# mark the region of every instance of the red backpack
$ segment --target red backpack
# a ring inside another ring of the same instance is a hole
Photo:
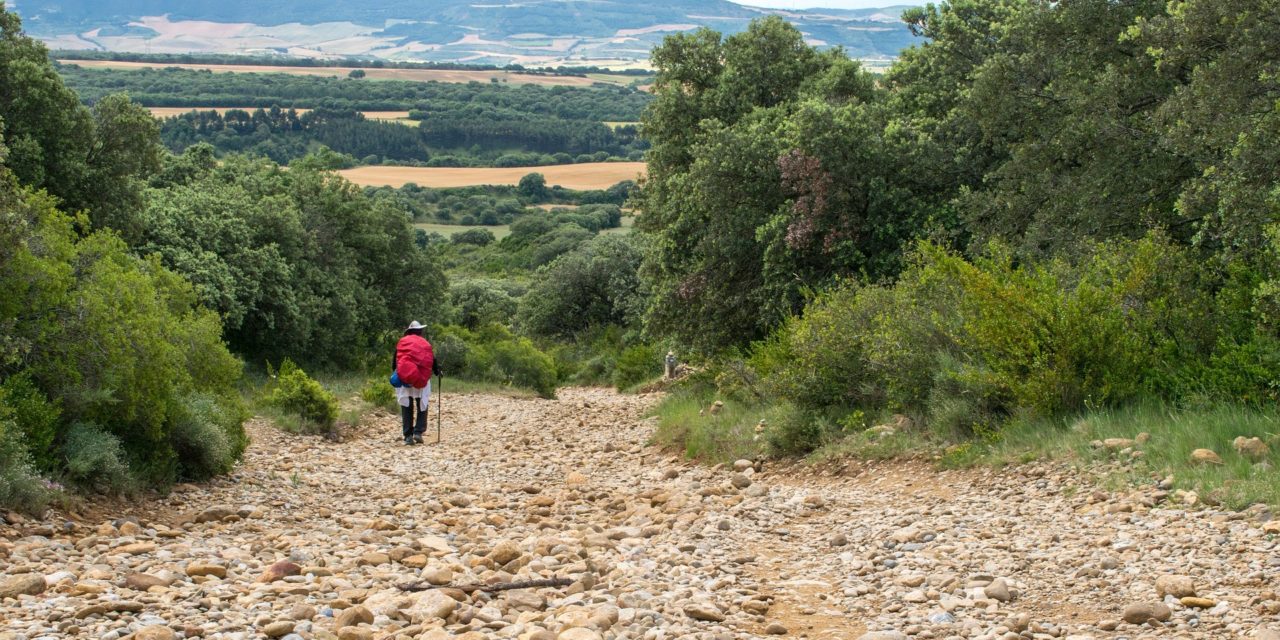
[[[434,359],[432,346],[424,337],[416,335],[405,335],[398,343],[396,349],[396,372],[403,383],[416,388],[422,388],[426,387],[431,377]]]

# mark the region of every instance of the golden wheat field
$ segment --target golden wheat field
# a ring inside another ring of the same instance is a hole
[[[399,187],[411,182],[423,187],[444,188],[484,185],[516,185],[522,177],[530,173],[541,173],[546,179],[548,185],[559,185],[568,189],[583,190],[604,189],[625,180],[635,180],[645,173],[645,162],[607,162],[533,167],[501,168],[437,168],[386,166],[367,166],[344,170],[337,172],[353,182],[363,186],[386,186]]]
[[[180,115],[195,111],[215,111],[224,115],[231,110],[237,109],[252,112],[258,107],[202,107],[146,107],[155,118],[166,118]],[[416,121],[409,120],[409,111],[362,111],[363,115],[370,120],[394,122],[410,125],[417,125]],[[298,108],[294,110],[300,115],[312,110],[305,108]]]
[[[377,80],[400,80],[424,82],[433,81],[453,83],[488,82],[494,79],[511,84],[528,84],[548,86],[576,86],[583,87],[608,80],[573,76],[550,76],[523,74],[504,71],[364,68],[366,78]],[[85,68],[110,69],[167,68],[172,67],[195,70],[209,70],[216,73],[282,73],[296,75],[331,77],[346,77],[355,67],[317,67],[245,65],[184,64],[95,60],[59,60],[61,64],[76,65]],[[625,75],[616,77],[625,80]]]

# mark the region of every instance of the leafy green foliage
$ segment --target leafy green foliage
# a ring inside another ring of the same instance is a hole
[[[491,280],[464,280],[451,284],[449,298],[457,322],[472,330],[490,323],[509,325],[517,310],[517,299],[502,282]]]
[[[275,387],[264,398],[265,403],[299,417],[306,423],[324,429],[332,427],[337,419],[339,412],[339,405],[336,397],[289,359],[284,359],[276,375]]]
[[[38,476],[27,452],[29,448],[16,424],[4,414],[4,407],[0,404],[0,507],[36,515],[41,514],[51,500],[51,493],[42,478]]]
[[[166,118],[160,125],[160,135],[166,147],[177,153],[195,144],[208,143],[221,152],[259,154],[283,164],[304,157],[320,144],[365,164],[393,163],[420,166],[488,166],[509,167],[605,161],[612,158],[638,160],[646,146],[634,129],[612,129],[594,121],[564,120],[546,116],[540,117],[517,111],[477,118],[468,113],[447,113],[435,110],[410,112],[411,117],[422,121],[416,125],[368,119],[358,110],[321,107],[302,112],[273,105],[259,109],[199,110]],[[256,103],[255,93],[238,97],[220,96],[231,104]],[[315,105],[325,103],[307,99],[300,104]]]
[[[238,403],[200,393],[192,393],[182,400],[182,414],[175,420],[170,436],[170,441],[179,458],[179,477],[188,480],[203,480],[229,472],[248,445],[248,438],[243,428],[244,410]]]
[[[588,329],[612,324],[626,326],[637,321],[646,298],[637,273],[642,257],[636,238],[626,236],[600,236],[582,245],[577,249],[558,258],[538,271],[535,282],[520,301],[519,324],[524,330],[536,336],[570,338]]]
[[[360,392],[360,398],[365,402],[371,405],[379,407],[389,407],[395,404],[395,390],[389,383],[388,378],[383,377],[370,378]]]
[[[116,234],[101,231],[80,235],[85,221],[57,212],[48,197],[15,190],[12,185],[0,184],[0,208],[6,219],[7,250],[0,257],[0,316],[9,349],[0,368],[7,394],[16,392],[25,428],[33,428],[41,443],[50,441],[45,428],[52,410],[21,381],[25,378],[60,412],[53,443],[64,442],[69,424],[94,424],[118,442],[131,475],[146,483],[160,485],[173,481],[182,462],[169,438],[186,394],[197,389],[221,397],[233,397],[241,367],[222,342],[218,316],[197,306],[192,287],[157,261],[135,258]],[[96,469],[111,471],[103,486],[121,486],[113,465],[96,463],[83,466],[76,477],[81,484],[96,485],[97,481],[85,475]],[[48,448],[31,451],[46,469],[54,460]],[[103,461],[104,456],[89,456],[86,460]]]
[[[445,279],[434,259],[415,243],[413,231],[403,212],[384,200],[370,200],[360,188],[323,171],[297,165],[286,172],[270,161],[232,157],[216,164],[208,147],[196,147],[173,159],[147,195],[146,230],[138,252],[158,255],[163,264],[190,279],[202,303],[222,314],[225,334],[232,348],[249,358],[273,360],[291,357],[306,362],[355,367],[364,346],[372,350],[385,329],[411,317],[428,317],[445,293]]]
[[[3,143],[9,150],[5,162],[19,182],[34,189],[44,189],[61,200],[67,211],[87,211],[96,225],[112,226],[131,239],[138,229],[134,214],[139,207],[141,180],[158,166],[157,125],[148,112],[114,91],[102,94],[92,110],[82,106],[76,94],[67,87],[49,62],[46,47],[22,33],[19,18],[0,4],[0,120],[5,121]]]
[[[647,345],[634,345],[623,350],[617,359],[616,365],[612,375],[612,383],[618,390],[627,389],[656,378],[662,373],[662,359],[657,349]]]
[[[903,195],[909,186],[892,183],[899,169],[887,152],[877,113],[868,104],[876,95],[870,77],[840,53],[820,54],[805,45],[801,34],[778,18],[756,21],[747,31],[724,39],[708,31],[670,37],[654,54],[656,99],[646,112],[643,128],[654,144],[648,155],[650,177],[640,196],[639,228],[651,237],[644,272],[653,289],[645,327],[653,338],[671,338],[710,353],[764,336],[770,327],[802,306],[804,288],[819,286],[838,274],[882,276],[893,272],[902,242],[915,230],[919,213]]]
[[[537,348],[529,339],[516,336],[503,326],[491,323],[473,331],[461,326],[445,326],[432,332],[431,341],[447,376],[457,376],[474,381],[494,382],[529,389],[545,398],[553,398],[558,381],[557,370],[552,358]]]
[[[0,386],[0,406],[12,421],[10,426],[30,457],[39,469],[48,472],[57,470],[58,460],[54,446],[56,441],[60,408],[50,401],[35,385],[28,372],[6,378]]]
[[[457,244],[467,244],[482,247],[489,245],[496,240],[495,236],[492,231],[485,229],[472,229],[467,231],[455,234],[450,238],[450,242]]]
[[[105,492],[126,493],[136,489],[136,483],[124,458],[124,450],[119,439],[100,427],[89,423],[73,423],[67,431],[62,449],[66,459],[65,473],[68,480],[86,489]]]
[[[1135,242],[1098,245],[1077,262],[1055,261],[1041,265],[1017,265],[1002,247],[972,262],[931,245],[922,245],[910,267],[893,287],[845,286],[815,299],[803,317],[790,320],[776,337],[757,346],[752,362],[772,393],[813,412],[856,409],[869,414],[903,412],[927,417],[937,430],[953,436],[996,430],[1012,416],[1053,416],[1090,407],[1117,406],[1153,395],[1175,401],[1211,399],[1255,401],[1275,395],[1270,382],[1280,369],[1274,342],[1235,333],[1228,321],[1233,310],[1202,291],[1197,265],[1188,252],[1157,236]],[[1242,370],[1259,372],[1241,379]]]

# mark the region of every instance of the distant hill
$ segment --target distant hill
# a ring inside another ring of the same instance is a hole
[[[489,64],[626,64],[646,60],[652,47],[667,34],[706,26],[728,34],[743,30],[752,19],[772,13],[782,15],[805,33],[812,45],[842,46],[855,58],[887,61],[912,42],[912,36],[898,19],[904,6],[862,10],[825,10],[787,11],[751,8],[723,0],[679,0],[664,2],[637,2],[628,0],[500,0],[481,2],[474,0],[369,0],[361,2],[330,0],[218,0],[21,0],[7,4],[23,18],[26,29],[55,48],[164,53],[217,52],[270,53],[307,56],[370,56],[396,60],[456,61]]]

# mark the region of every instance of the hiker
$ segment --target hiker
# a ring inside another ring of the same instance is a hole
[[[403,337],[398,341],[393,358],[393,386],[398,379],[400,386],[396,387],[397,400],[401,407],[402,421],[402,433],[405,445],[422,444],[427,422],[427,414],[430,401],[431,375],[442,376],[439,360],[434,357],[432,346],[423,336],[424,326],[417,321],[413,321],[405,331]]]

